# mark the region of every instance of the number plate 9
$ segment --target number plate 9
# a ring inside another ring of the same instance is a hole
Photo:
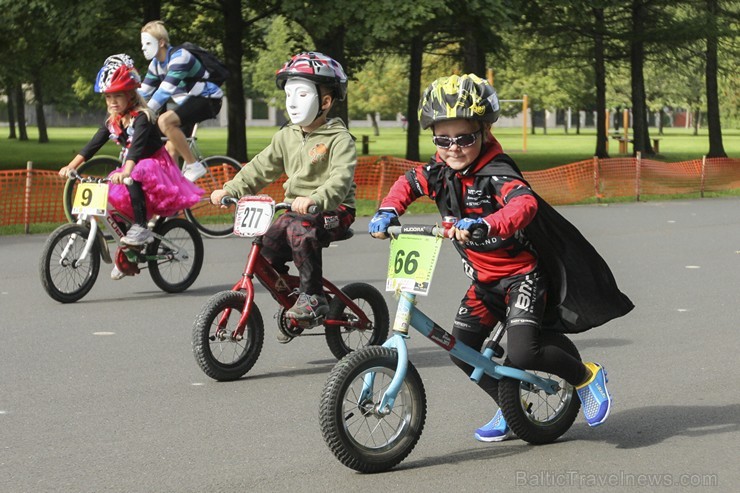
[[[109,187],[108,183],[80,183],[77,188],[73,202],[72,213],[76,215],[85,213],[91,216],[103,216],[107,215],[107,203]]]
[[[234,224],[234,234],[241,237],[255,237],[264,235],[271,224],[275,209],[275,202],[270,196],[244,196],[238,201]]]

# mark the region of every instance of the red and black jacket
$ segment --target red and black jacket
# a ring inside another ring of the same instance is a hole
[[[604,260],[578,229],[531,189],[513,160],[502,152],[498,142],[488,146],[479,160],[465,173],[457,173],[450,169],[436,156],[428,164],[417,167],[400,177],[382,203],[381,208],[393,208],[401,215],[412,201],[423,195],[433,198],[442,214],[460,217],[482,217],[491,227],[490,235],[501,235],[501,243],[481,246],[470,243],[460,246],[454,242],[466,263],[476,270],[468,275],[483,282],[494,277],[512,275],[536,266],[545,274],[548,281],[547,310],[544,325],[548,329],[572,333],[585,331],[627,314],[635,307],[630,299],[619,290],[612,272]]]
[[[491,282],[514,275],[530,272],[537,266],[536,253],[522,231],[537,214],[537,201],[529,186],[522,180],[509,176],[496,176],[486,172],[497,158],[504,155],[499,143],[494,140],[487,143],[480,157],[464,171],[457,172],[449,167],[436,155],[426,164],[415,167],[397,180],[381,204],[381,209],[393,209],[400,215],[404,213],[409,205],[419,197],[426,196],[434,200],[441,214],[458,218],[482,218],[490,227],[489,237],[479,242],[454,243],[464,262],[467,275],[477,282]]]

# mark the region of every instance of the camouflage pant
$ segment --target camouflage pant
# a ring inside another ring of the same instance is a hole
[[[286,264],[290,259],[294,262],[299,273],[301,291],[310,294],[319,294],[323,292],[322,285],[323,270],[322,265],[322,249],[327,247],[331,242],[344,238],[355,217],[355,210],[341,206],[337,210],[303,215],[292,212],[285,213],[276,220],[264,236],[262,254],[278,271],[284,273],[288,271]]]

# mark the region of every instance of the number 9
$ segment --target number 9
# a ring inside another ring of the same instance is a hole
[[[93,194],[92,190],[88,188],[86,188],[82,190],[82,205],[84,206],[88,206],[92,203]]]

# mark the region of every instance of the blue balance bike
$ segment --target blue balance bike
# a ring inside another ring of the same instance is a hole
[[[506,332],[500,323],[479,352],[459,341],[433,321],[416,306],[416,295],[427,295],[445,231],[442,227],[424,225],[391,226],[388,231],[392,239],[386,290],[397,292],[399,301],[393,327],[393,335],[381,346],[360,348],[338,362],[330,373],[322,393],[319,414],[321,430],[327,445],[342,464],[359,472],[370,473],[386,471],[400,463],[411,453],[423,432],[427,407],[425,390],[419,373],[408,358],[407,342],[411,326],[454,356],[475,368],[469,378],[476,383],[485,374],[498,380],[498,400],[507,423],[519,438],[533,444],[542,444],[554,441],[568,430],[578,415],[580,404],[575,387],[555,375],[534,371],[525,371],[509,366],[500,342]],[[555,342],[558,346],[580,360],[580,356],[574,345],[565,335],[559,334]]]

